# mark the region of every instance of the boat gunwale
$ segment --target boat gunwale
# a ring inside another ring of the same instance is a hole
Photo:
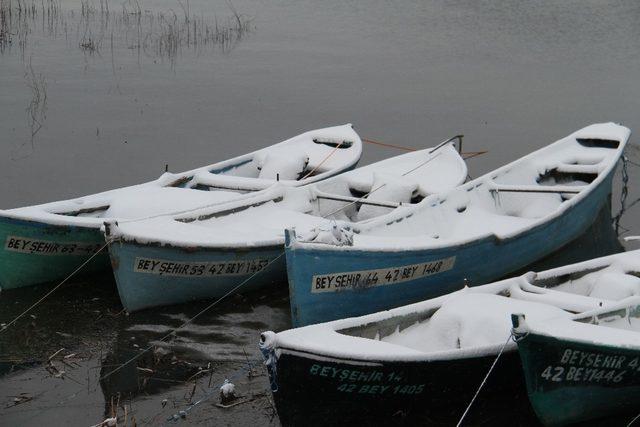
[[[4,223],[15,224],[37,228],[49,228],[51,227],[64,229],[65,228],[72,230],[75,229],[80,229],[88,231],[92,230],[99,232],[102,224],[101,222],[97,227],[85,224],[67,224],[51,223],[39,220],[23,218],[16,216],[3,215],[7,211],[0,210],[0,223]]]
[[[120,236],[109,238],[109,249],[113,245],[127,245],[144,248],[154,248],[169,249],[189,253],[201,252],[202,253],[218,253],[225,254],[230,252],[237,253],[267,252],[280,250],[284,253],[282,246],[277,244],[253,246],[240,246],[236,247],[218,246],[219,247],[195,245],[191,246],[183,245],[175,245],[171,243],[166,243],[159,241],[150,241],[140,242],[133,238],[124,238]]]
[[[551,319],[535,321],[532,325],[525,317],[526,326],[523,331],[523,335],[527,336],[531,335],[543,337],[561,342],[569,342],[583,345],[587,345],[601,347],[614,351],[620,350],[640,352],[640,330],[629,330],[588,322],[581,322],[582,319],[586,319],[627,309],[632,306],[636,307],[640,306],[640,295],[634,295],[618,301],[612,304],[592,310],[576,314],[570,318],[557,320],[567,324],[568,329],[560,334],[556,331],[551,331],[547,330],[546,326]],[[580,337],[570,336],[565,333],[579,324],[578,328],[588,327],[600,330],[615,330],[614,334],[626,335],[631,339],[624,346],[606,341],[613,340],[610,334],[603,340],[599,341],[589,340],[584,337]],[[634,343],[633,338],[636,338]]]
[[[492,358],[502,349],[502,344],[491,345],[487,346],[462,349],[449,350],[423,354],[425,355],[404,355],[397,358],[391,358],[373,357],[369,359],[362,357],[351,357],[326,354],[318,351],[306,350],[302,350],[276,344],[273,350],[286,353],[300,356],[300,354],[314,356],[336,362],[353,364],[370,365],[408,364],[423,363],[432,363],[454,360],[462,360]],[[511,342],[505,346],[503,352],[513,352],[517,351],[517,347],[515,343]],[[313,357],[305,357],[309,359],[313,359]]]

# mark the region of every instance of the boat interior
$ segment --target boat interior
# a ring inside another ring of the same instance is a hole
[[[546,217],[563,210],[571,201],[589,188],[602,174],[606,174],[618,159],[620,142],[610,140],[580,139],[567,138],[453,190],[429,200],[418,208],[400,212],[393,219],[382,224],[375,220],[355,230],[354,244],[373,245],[400,237],[427,245],[439,239],[444,240],[464,241],[492,234],[499,237],[511,235],[529,227]],[[422,234],[416,237],[416,230],[422,230]]]
[[[261,198],[254,198],[237,206],[182,216],[175,220],[182,222],[203,221],[219,217],[219,222],[210,225],[220,227],[220,221],[225,221],[225,227],[237,227],[237,224],[245,224],[252,219],[239,217],[221,218],[235,214],[245,215],[249,209],[261,207],[261,211],[252,210],[248,215],[260,216],[263,227],[277,229],[279,235],[286,226],[296,226],[315,225],[318,218],[353,222],[382,215],[401,207],[418,203],[438,188],[443,189],[453,188],[463,182],[466,176],[466,166],[454,147],[449,145],[443,147],[434,153],[424,150],[413,152],[383,160],[327,179],[306,187],[304,191],[293,189]],[[423,164],[425,165],[407,176],[407,172]],[[243,230],[237,230],[241,235]]]
[[[209,166],[178,174],[166,173],[156,181],[113,190],[66,201],[57,202],[12,210],[16,213],[54,215],[89,218],[140,218],[155,214],[164,214],[175,211],[177,207],[184,211],[233,199],[240,195],[265,189],[277,181],[295,186],[317,181],[356,164],[361,154],[361,141],[349,124],[337,127],[322,129],[305,133],[278,144],[232,159]],[[184,189],[199,190],[195,191],[184,191]]]
[[[591,314],[575,317],[572,321],[583,323],[618,329],[640,332],[640,302],[636,298],[635,302],[622,308],[609,311],[601,312],[597,314]]]
[[[547,275],[543,280],[537,280],[535,273],[485,286],[470,288],[452,295],[417,304],[415,311],[405,310],[405,313],[345,328],[337,327],[336,332],[341,334],[381,341],[429,353],[443,351],[466,349],[502,344],[508,335],[511,327],[511,313],[524,313],[528,319],[542,320],[557,317],[570,318],[573,314],[592,311],[640,293],[640,275],[638,269],[629,264],[624,269],[614,263],[567,272],[554,276]],[[635,317],[640,326],[640,308],[625,311],[618,310],[598,317],[590,316],[579,321],[614,326],[620,324],[613,321],[622,315]]]
[[[466,167],[453,146],[449,145],[431,153],[427,150],[406,154],[363,167],[319,183],[314,186],[311,215],[356,223],[386,214],[400,207],[414,206],[432,194],[455,187],[466,180]]]

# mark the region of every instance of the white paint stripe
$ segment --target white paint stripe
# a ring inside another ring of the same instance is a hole
[[[455,263],[456,257],[454,256],[448,258],[421,263],[402,266],[379,269],[345,272],[322,275],[316,275],[312,277],[311,288],[311,293],[317,293],[334,292],[351,289],[373,287],[391,285],[429,276],[447,271],[452,269]]]
[[[175,277],[203,277],[226,276],[238,276],[256,273],[264,269],[269,263],[269,258],[263,258],[246,260],[211,262],[187,262],[137,257],[134,262],[134,272],[141,273],[170,276]]]
[[[4,249],[8,251],[27,254],[46,255],[50,256],[59,255],[68,255],[89,256],[96,252],[104,243],[68,242],[64,242],[35,239],[26,237],[14,236],[7,236],[5,243]]]

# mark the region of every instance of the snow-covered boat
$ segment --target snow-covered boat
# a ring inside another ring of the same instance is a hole
[[[545,425],[554,426],[582,423],[598,419],[621,418],[627,424],[638,414],[640,406],[640,297],[636,296],[625,299],[616,305],[601,308],[570,318],[563,318],[552,321],[529,318],[522,314],[513,314],[513,331],[521,358],[529,399],[538,417]]]
[[[319,181],[355,167],[362,153],[362,142],[349,124],[311,131],[262,149],[235,158],[181,173],[166,173],[154,181],[95,194],[75,199],[55,202],[40,205],[0,211],[0,241],[4,243],[0,253],[0,289],[9,289],[56,280],[68,275],[104,245],[104,237],[100,230],[104,221],[140,218],[188,210],[230,201],[267,188],[279,180],[282,186],[300,186]],[[83,267],[82,273],[108,268],[108,257],[105,250]]]
[[[436,148],[408,153],[359,168],[313,185],[298,188],[276,185],[256,196],[182,214],[108,225],[106,230],[114,273],[123,305],[129,312],[155,306],[174,304],[205,298],[217,298],[239,289],[244,292],[273,283],[285,283],[284,228],[323,226],[329,229],[336,220],[360,221],[380,215],[388,216],[402,205],[414,203],[432,194],[453,188],[466,180],[467,168],[452,142],[442,143]],[[393,190],[399,186],[393,182],[401,182],[404,191],[387,191],[387,186]],[[364,200],[360,197],[373,189],[379,189]],[[336,238],[329,231],[324,237]]]
[[[610,306],[631,295],[640,295],[640,250],[600,258],[536,273],[530,272],[521,276],[486,285],[466,288],[444,296],[378,313],[293,329],[278,333],[266,332],[261,335],[261,348],[265,357],[274,398],[280,419],[284,425],[335,424],[381,425],[404,421],[409,425],[455,425],[502,349],[501,355],[469,414],[466,425],[484,424],[490,421],[490,425],[530,425],[509,417],[514,413],[509,408],[516,408],[520,420],[527,412],[535,419],[528,402],[516,344],[510,338],[512,313],[524,313],[528,320],[568,319],[575,314]]]
[[[611,123],[588,126],[554,143],[448,192],[426,198],[416,205],[403,207],[386,216],[358,224],[343,224],[344,234],[349,234],[348,244],[336,245],[292,231],[287,231],[286,253],[293,326],[299,326],[368,313],[402,305],[454,291],[466,284],[473,286],[496,280],[525,267],[568,244],[586,231],[609,201],[615,168],[630,135],[630,129]]]

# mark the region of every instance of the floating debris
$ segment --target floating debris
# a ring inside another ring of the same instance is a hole
[[[11,406],[15,406],[32,400],[34,398],[28,393],[24,392],[19,394],[19,395],[14,397],[12,405],[8,405]]]
[[[90,426],[92,427],[115,427],[117,424],[117,419],[116,417],[112,417],[106,419],[100,423]]]
[[[60,353],[66,349],[63,348],[61,348],[49,356],[48,360],[50,361],[54,358]]]

